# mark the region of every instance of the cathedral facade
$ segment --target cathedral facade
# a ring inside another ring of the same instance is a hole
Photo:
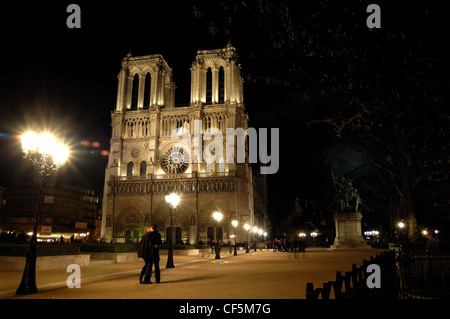
[[[128,54],[122,61],[122,67],[118,76],[117,104],[111,115],[112,130],[110,152],[105,174],[102,219],[102,239],[108,242],[136,242],[145,232],[146,225],[157,224],[163,240],[167,240],[172,229],[174,243],[194,244],[219,239],[226,243],[231,240],[236,231],[230,222],[238,220],[237,242],[245,242],[246,234],[242,226],[246,223],[261,228],[267,227],[267,216],[264,209],[255,216],[254,191],[252,170],[248,160],[238,160],[238,142],[231,146],[225,142],[225,129],[247,129],[248,118],[243,103],[243,84],[236,52],[230,44],[223,49],[198,51],[191,68],[191,94],[189,106],[175,106],[175,84],[172,78],[172,70],[161,55],[135,56]],[[180,202],[173,212],[171,229],[171,209],[164,199],[168,193],[178,193]],[[218,223],[212,216],[214,212],[221,212],[224,218]],[[224,139],[217,138],[222,131]],[[249,154],[245,149],[245,158]]]

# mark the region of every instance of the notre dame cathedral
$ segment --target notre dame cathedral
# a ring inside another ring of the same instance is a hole
[[[223,49],[198,51],[191,68],[191,94],[189,106],[175,106],[175,84],[172,78],[172,70],[161,55],[135,56],[129,54],[123,58],[118,80],[117,104],[111,115],[112,134],[109,158],[105,172],[102,220],[102,239],[108,242],[136,242],[145,232],[146,225],[157,224],[163,240],[169,238],[171,219],[170,207],[165,200],[165,195],[174,192],[180,196],[180,201],[173,214],[173,243],[194,244],[218,239],[235,243],[232,237],[236,232],[231,220],[238,220],[237,242],[245,242],[246,235],[243,227],[245,223],[267,230],[267,189],[264,176],[253,171],[248,161],[226,161],[224,157],[215,157],[213,162],[206,156],[200,161],[193,161],[194,143],[181,144],[173,138],[174,129],[188,132],[192,136],[211,130],[225,132],[226,128],[247,128],[248,119],[243,102],[243,82],[235,48],[229,44]],[[214,154],[214,148],[219,149],[216,139],[202,139],[200,148],[210,150],[209,154]],[[224,215],[219,224],[211,215],[218,211]],[[223,155],[228,151],[223,143]]]

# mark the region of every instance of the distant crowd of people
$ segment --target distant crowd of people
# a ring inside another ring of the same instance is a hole
[[[305,240],[301,239],[294,240],[285,238],[281,239],[275,239],[272,243],[273,252],[291,252],[304,251],[306,247],[306,243]]]
[[[13,232],[1,232],[0,235],[0,242],[5,243],[16,243],[27,242],[29,238],[24,232],[17,233]]]

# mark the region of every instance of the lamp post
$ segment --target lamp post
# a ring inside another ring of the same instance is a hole
[[[264,231],[263,236],[264,236],[263,241],[264,239],[264,244],[266,251],[268,251],[267,244],[266,240],[267,236],[268,233]]]
[[[237,220],[233,220],[232,223],[233,227],[234,225],[235,231],[235,237],[234,250],[234,254],[236,257],[237,253],[237,246],[236,248],[237,242],[237,234],[236,227],[238,226],[238,222]]]
[[[400,240],[403,241],[405,236],[405,228],[408,226],[402,221],[400,221],[397,225],[400,229]]]
[[[248,244],[248,232],[250,228],[250,225],[248,224],[246,224],[245,223],[244,228],[246,231],[246,253],[249,253]]]
[[[253,229],[253,233],[254,245],[254,249],[255,253],[257,251],[256,246],[256,242],[255,238],[258,231],[258,230],[257,226],[254,226]]]
[[[315,239],[317,236],[318,235],[317,232],[311,232],[310,234],[312,238],[313,236],[314,244],[314,248],[316,245],[316,240]]]
[[[69,152],[67,147],[62,144],[56,142],[55,138],[49,134],[43,134],[39,135],[33,132],[29,132],[21,136],[22,144],[22,149],[24,153],[24,158],[31,161],[38,174],[39,181],[37,202],[34,213],[34,220],[33,231],[26,257],[26,261],[21,282],[16,292],[17,295],[33,294],[38,292],[36,284],[36,262],[37,256],[36,252],[37,240],[37,233],[41,201],[46,177],[50,176],[54,172],[61,168],[67,159]]]
[[[176,268],[174,267],[173,258],[173,213],[178,204],[180,200],[179,196],[175,193],[171,193],[171,194],[165,196],[165,201],[169,204],[170,208],[171,215],[170,234],[170,238],[168,256],[166,267],[167,268]]]
[[[223,214],[219,212],[214,212],[213,215],[213,217],[216,221],[216,252],[215,259],[220,259],[219,242],[218,238],[217,237],[217,228],[219,223],[222,219],[223,218]]]

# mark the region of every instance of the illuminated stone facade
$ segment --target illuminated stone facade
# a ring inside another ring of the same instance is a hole
[[[225,160],[226,149],[225,128],[247,128],[248,118],[243,105],[243,83],[235,49],[229,45],[223,49],[198,51],[191,68],[191,98],[189,106],[175,107],[175,85],[172,79],[172,71],[161,55],[154,55],[134,57],[130,54],[123,59],[118,78],[117,105],[111,116],[112,132],[110,154],[106,170],[103,201],[102,238],[107,241],[113,239],[117,242],[136,241],[144,234],[146,225],[157,224],[162,236],[166,241],[170,223],[170,210],[164,196],[169,192],[177,192],[182,197],[173,215],[174,242],[195,244],[201,241],[205,243],[218,238],[227,243],[234,231],[231,221],[237,219],[241,227],[245,222],[262,227],[267,227],[266,211],[258,215],[254,214],[252,171],[249,164]],[[204,138],[205,132],[223,132],[223,141]],[[224,217],[218,226],[212,216],[213,211],[221,211]],[[238,242],[245,242],[245,232],[238,226]],[[215,153],[223,145],[223,157]],[[183,132],[188,135],[188,142],[181,136]],[[232,156],[237,157],[236,145]],[[172,136],[175,128],[176,139]],[[188,158],[187,162],[178,160]]]

